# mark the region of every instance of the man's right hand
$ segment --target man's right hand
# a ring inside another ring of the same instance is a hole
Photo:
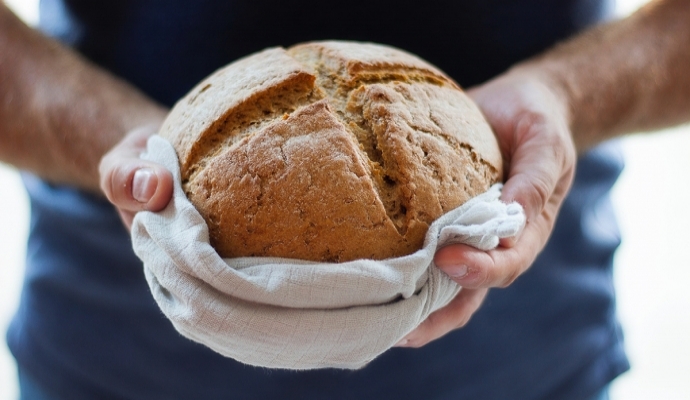
[[[528,269],[545,245],[554,225],[558,211],[571,185],[575,168],[576,154],[568,125],[568,102],[538,70],[516,70],[509,72],[467,93],[477,102],[495,132],[506,163],[506,179],[501,198],[506,203],[517,202],[524,207],[528,223],[517,239],[502,240],[498,248],[484,252],[467,245],[455,244],[438,249],[434,259],[436,266],[447,274],[463,288],[459,295],[445,307],[436,311],[414,331],[409,334],[397,345],[409,347],[419,347],[465,325],[480,305],[488,289],[507,286]]]

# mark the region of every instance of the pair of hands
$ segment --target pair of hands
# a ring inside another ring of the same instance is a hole
[[[465,325],[480,306],[490,287],[507,287],[529,267],[546,243],[554,224],[560,206],[572,183],[576,158],[575,148],[569,130],[569,112],[565,98],[539,75],[539,71],[524,71],[515,69],[489,82],[468,92],[482,110],[496,134],[506,165],[506,180],[501,197],[504,202],[516,201],[523,206],[527,217],[527,224],[518,238],[502,241],[497,249],[486,252],[464,245],[451,245],[438,250],[433,262],[464,288],[447,306],[433,313],[418,327],[396,345],[403,347],[419,347]],[[118,209],[125,224],[130,227],[135,213],[142,210],[157,211],[165,207],[172,196],[172,174],[160,165],[139,159],[139,155],[146,145],[147,138],[156,131],[156,126],[138,128],[131,132],[102,159],[99,167],[101,188],[109,199]]]

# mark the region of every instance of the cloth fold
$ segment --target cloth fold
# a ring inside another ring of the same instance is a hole
[[[430,226],[423,249],[407,256],[384,260],[358,260],[342,263],[321,263],[290,259],[251,257],[222,259],[210,245],[207,227],[203,219],[186,197],[181,187],[178,161],[172,145],[164,139],[154,135],[149,139],[146,153],[142,157],[165,165],[173,174],[175,181],[173,199],[162,212],[139,212],[133,222],[132,237],[135,253],[143,260],[145,276],[155,300],[163,312],[181,334],[222,354],[244,363],[263,367],[293,369],[336,368],[359,369],[391,347],[426,319],[429,314],[447,304],[462,288],[433,265],[433,255],[438,247],[451,243],[466,243],[483,250],[495,248],[501,238],[514,236],[524,227],[525,217],[520,204],[506,204],[499,201],[501,185],[494,185],[490,190],[445,214]]]

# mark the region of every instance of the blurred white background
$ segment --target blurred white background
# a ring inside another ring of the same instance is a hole
[[[686,242],[690,237],[690,189],[687,176],[690,171],[690,127],[686,126],[650,136],[638,135],[623,140],[627,161],[626,170],[613,191],[623,234],[623,244],[617,254],[615,275],[618,294],[619,313],[625,330],[626,344],[633,368],[612,385],[612,400],[690,399],[690,291],[686,288],[690,279],[690,254]],[[0,286],[0,332],[4,332],[18,302],[21,284],[28,216],[27,199],[16,170],[0,164]],[[0,346],[0,399],[15,399],[18,395],[14,362],[3,340]],[[30,23],[35,23],[37,16],[37,0],[4,0]],[[647,0],[618,0],[618,14],[624,17]]]

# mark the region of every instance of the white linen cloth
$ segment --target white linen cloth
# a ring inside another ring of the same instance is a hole
[[[210,245],[207,227],[201,216],[187,199],[181,187],[178,160],[171,144],[158,136],[152,136],[143,157],[163,164],[172,172],[175,180],[174,197],[162,212],[140,212],[135,216],[132,232],[134,250],[144,263],[145,275],[155,300],[165,315],[182,335],[201,343],[221,354],[251,365],[298,370],[329,367],[353,369],[360,368],[391,347],[426,319],[429,314],[447,304],[461,288],[433,264],[433,255],[438,247],[451,242],[467,243],[484,250],[496,247],[500,238],[516,235],[525,223],[524,212],[518,203],[508,205],[499,201],[500,184],[433,222],[427,234],[424,247],[411,255],[382,261],[358,260],[342,263],[323,263],[277,258],[244,258],[222,259]]]

